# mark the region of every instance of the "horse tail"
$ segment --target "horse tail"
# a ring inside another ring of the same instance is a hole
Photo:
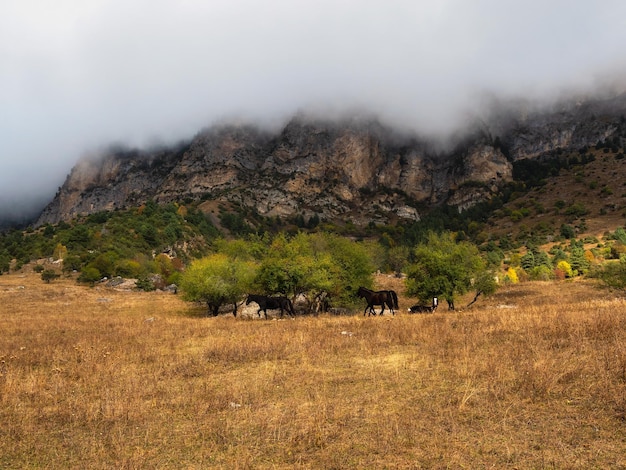
[[[295,312],[292,301],[288,298],[287,299],[287,304],[289,313],[293,316],[295,316]]]
[[[396,309],[400,308],[399,307],[398,297],[395,291],[394,290],[390,290],[390,295],[392,299],[393,307]]]

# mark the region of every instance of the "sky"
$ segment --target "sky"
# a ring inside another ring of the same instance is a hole
[[[568,93],[588,93],[626,77],[626,3],[622,0],[428,0],[0,0],[0,218],[44,208],[80,157],[96,154],[110,144],[146,147],[190,138],[203,128],[225,121],[250,121],[266,126],[278,126],[296,113],[311,111],[332,117],[345,112],[368,111],[392,125],[426,134],[446,135],[462,126],[489,98],[553,100]]]

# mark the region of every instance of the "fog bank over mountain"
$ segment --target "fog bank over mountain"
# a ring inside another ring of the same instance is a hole
[[[200,130],[217,122],[242,120],[277,129],[299,111],[312,112],[332,118],[357,110],[378,116],[381,121],[400,130],[445,138],[488,110],[493,103],[517,103],[522,100],[549,105],[564,97],[623,90],[626,4],[620,1],[501,2],[496,0],[423,2],[397,0],[392,2],[319,0],[258,2],[251,0],[177,1],[65,0],[51,4],[34,0],[9,1],[0,4],[0,154],[0,220],[38,211],[53,195],[79,157],[115,143],[145,147],[190,138]]]

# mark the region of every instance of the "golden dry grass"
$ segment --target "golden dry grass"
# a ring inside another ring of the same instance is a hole
[[[442,309],[434,315],[408,315],[405,309],[394,317],[333,316],[305,317],[282,321],[240,320],[229,315],[205,319],[199,310],[172,295],[84,288],[67,279],[46,285],[35,275],[0,276],[0,468],[626,468],[626,301],[584,283],[529,283],[507,288],[468,311],[449,313]]]

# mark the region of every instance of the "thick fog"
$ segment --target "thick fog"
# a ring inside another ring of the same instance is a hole
[[[568,93],[586,93],[616,83],[626,69],[626,2],[619,0],[585,1],[421,0],[132,0],[4,0],[0,6],[0,219],[25,210],[37,211],[49,200],[79,157],[112,143],[145,146],[187,138],[215,122],[237,118],[275,127],[299,110],[331,115],[357,110],[378,114],[387,123],[424,134],[443,135],[460,127],[485,104],[485,97],[524,98],[549,101]]]

